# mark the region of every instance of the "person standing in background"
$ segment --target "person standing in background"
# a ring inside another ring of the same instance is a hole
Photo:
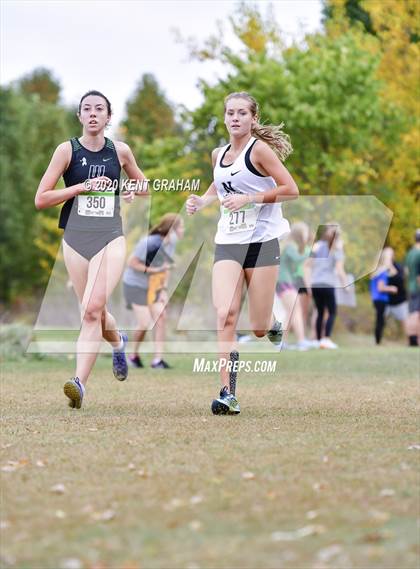
[[[317,341],[320,348],[325,349],[335,349],[339,346],[331,340],[331,336],[337,311],[335,293],[336,276],[338,276],[342,287],[347,287],[347,277],[344,270],[344,252],[338,224],[328,224],[321,228],[320,239],[315,243],[310,258],[305,262],[307,279],[311,283],[313,299],[317,309],[316,328]],[[328,315],[325,324],[325,333],[323,336],[323,326],[324,314]]]
[[[414,347],[419,346],[420,336],[420,229],[417,229],[415,235],[415,243],[406,256],[405,261],[405,265],[408,278],[408,286],[409,302],[408,307],[409,315],[407,323],[407,330],[409,341],[409,346]]]

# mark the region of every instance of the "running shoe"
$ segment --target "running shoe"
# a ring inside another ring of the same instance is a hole
[[[69,399],[69,406],[72,408],[80,409],[82,405],[85,389],[83,385],[77,377],[66,382],[63,387],[64,393]]]
[[[227,414],[231,415],[235,415],[240,413],[240,407],[238,402],[235,396],[229,393],[228,388],[225,386],[221,389],[220,394],[218,399],[213,400],[211,407],[212,413],[216,415]]]
[[[113,349],[113,354],[112,358],[113,362],[113,371],[114,375],[117,380],[122,381],[126,380],[128,375],[128,366],[125,352],[125,348],[128,341],[128,338],[126,334],[120,332],[120,336],[123,342],[123,347],[120,349]]]
[[[138,368],[142,368],[144,367],[143,363],[141,359],[138,355],[134,356],[129,356],[129,362],[132,367]]]
[[[151,368],[156,369],[170,369],[173,367],[164,360],[162,359],[160,360],[151,364]]]
[[[276,347],[280,347],[282,342],[283,332],[282,326],[281,322],[280,322],[276,320],[271,330],[267,333],[267,337]]]
[[[338,347],[338,345],[333,342],[329,337],[326,337],[320,340],[320,342],[319,347],[322,349],[337,349]]]

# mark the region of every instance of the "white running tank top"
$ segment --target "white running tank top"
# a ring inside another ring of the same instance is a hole
[[[221,204],[220,209],[220,218],[214,243],[221,244],[247,244],[255,242],[263,242],[282,237],[291,231],[288,221],[282,215],[281,203],[257,204],[250,203],[243,206],[238,212],[231,212]],[[246,194],[254,195],[276,188],[277,184],[271,176],[262,176],[251,163],[250,157],[251,151],[257,139],[252,136],[248,143],[233,163],[229,165],[223,164],[223,158],[230,147],[230,143],[219,150],[214,171],[214,183],[216,187],[219,200],[221,201],[229,195]]]

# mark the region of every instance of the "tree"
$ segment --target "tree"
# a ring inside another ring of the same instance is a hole
[[[0,227],[0,301],[9,304],[23,294],[32,293],[38,288],[46,284],[51,266],[54,261],[60,242],[60,233],[57,227],[57,209],[53,209],[37,212],[34,205],[34,196],[41,177],[56,145],[69,137],[66,110],[54,104],[43,102],[24,95],[12,87],[0,88],[0,127],[2,132],[0,162],[2,197],[0,204],[2,223]]]
[[[328,21],[337,17],[336,13],[339,9],[342,13],[351,24],[361,23],[365,31],[371,34],[375,35],[370,14],[363,7],[363,0],[324,0],[322,12],[324,26]]]
[[[418,99],[420,91],[420,3],[415,0],[389,0],[382,2],[363,0],[349,2],[344,0],[327,0],[326,5],[330,17],[326,20],[326,33],[331,37],[336,37],[351,31],[359,47],[377,56],[378,62],[376,77],[383,83],[379,95],[383,103],[393,107],[399,116],[402,127],[399,132],[389,136],[377,136],[373,155],[377,161],[377,174],[387,192],[386,204],[396,213],[389,235],[390,244],[396,249],[398,255],[402,256],[411,242],[413,229],[418,225],[418,191],[420,176],[418,165],[419,161],[419,146],[418,137],[420,122]],[[354,18],[347,9],[349,3],[356,4],[369,18],[370,26],[369,33],[363,33],[368,28],[354,29],[354,24],[358,17]]]
[[[123,132],[128,144],[132,144],[135,138],[139,138],[144,143],[152,143],[157,138],[162,138],[175,135],[176,127],[174,111],[158,84],[155,78],[152,74],[144,74],[139,82],[135,91],[129,100],[126,106],[126,119],[122,122]]]
[[[18,88],[23,95],[37,95],[41,101],[54,104],[58,104],[61,87],[59,81],[55,78],[50,70],[40,67],[29,73],[17,81]]]

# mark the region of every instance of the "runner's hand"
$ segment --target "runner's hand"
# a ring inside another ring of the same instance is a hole
[[[205,203],[205,201],[202,197],[194,195],[192,195],[187,199],[186,206],[187,213],[188,215],[192,215],[204,207]]]
[[[94,178],[85,180],[82,191],[80,193],[84,192],[93,191],[105,191],[112,184],[112,180],[105,176],[101,176]]]
[[[132,191],[124,191],[120,193],[125,203],[131,204],[133,202],[134,198],[134,192]]]
[[[249,203],[249,199],[248,195],[236,195],[232,196],[229,196],[225,198],[221,201],[223,206],[231,211],[236,211],[240,209],[245,205]]]

